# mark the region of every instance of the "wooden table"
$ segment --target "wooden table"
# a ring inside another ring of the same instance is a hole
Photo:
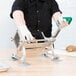
[[[1,71],[0,76],[76,76],[76,57],[68,56],[63,56],[59,55],[62,60],[58,62],[54,62],[50,60],[52,59],[48,58],[40,57],[39,54],[40,56],[40,51],[38,50],[28,50],[27,52],[27,56],[26,61],[31,64],[28,66],[21,66],[19,65],[19,61],[11,61],[11,55],[13,51],[14,50],[0,50],[0,61],[8,63],[11,67],[10,68],[7,72],[2,72]]]

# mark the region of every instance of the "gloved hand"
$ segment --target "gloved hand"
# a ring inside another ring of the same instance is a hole
[[[22,40],[28,40],[29,41],[34,39],[34,38],[29,30],[26,25],[19,25],[17,26],[18,30],[18,31],[21,36]]]
[[[62,16],[61,15],[57,21],[57,24],[60,29],[64,28],[64,27],[68,26],[68,23],[65,18],[64,20]]]

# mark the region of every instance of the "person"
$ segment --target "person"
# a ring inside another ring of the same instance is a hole
[[[61,25],[62,23],[62,27],[60,24],[61,29],[65,27],[66,25],[67,27],[66,23],[67,22],[63,20],[62,13],[60,9],[59,10],[59,6],[58,3],[54,0],[15,0],[12,6],[11,13],[10,12],[10,17],[13,18],[17,26],[19,32],[22,36],[23,40],[25,39],[27,40],[40,39],[44,39],[44,36],[46,37],[46,38],[50,38],[52,35],[52,17],[57,24],[57,22],[58,20]],[[43,37],[43,33],[44,35]]]

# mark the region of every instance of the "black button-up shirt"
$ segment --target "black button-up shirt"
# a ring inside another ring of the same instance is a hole
[[[47,37],[51,36],[52,26],[52,20],[51,22],[52,18],[52,15],[56,12],[60,11],[57,3],[55,0],[15,0],[13,4],[11,14],[11,18],[13,18],[12,13],[16,10],[20,10],[24,12],[24,16],[26,23],[29,29],[30,26],[33,30],[34,29],[39,30],[43,32],[44,32],[44,33]]]

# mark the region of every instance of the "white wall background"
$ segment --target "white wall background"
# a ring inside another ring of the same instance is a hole
[[[76,35],[75,37],[76,33],[76,24],[75,26],[76,19],[76,13],[75,15],[76,11],[75,8],[76,10],[76,3],[75,5],[76,1],[74,0],[57,0],[63,13],[63,16],[70,16],[74,19],[73,20],[70,26],[69,26],[61,31],[57,39],[56,44],[56,48],[62,48],[60,49],[67,47],[69,45],[76,45]]]
[[[12,32],[13,34],[15,30],[15,26],[14,23],[12,19],[10,19],[9,14],[10,16],[11,7],[14,0],[1,0],[0,5],[0,49],[8,49],[12,48],[11,38],[12,34]]]
[[[64,48],[68,45],[72,45],[70,44],[75,45],[76,45],[76,35],[75,37],[76,33],[75,35],[76,31],[76,22],[75,24],[76,20],[76,13],[75,15],[76,11],[76,3],[75,5],[76,1],[74,0],[57,0],[57,1],[59,4],[61,11],[62,9],[63,15],[64,16],[69,16],[73,17],[73,21],[72,21],[71,25],[61,31],[57,38],[56,42],[54,43],[56,44],[55,47],[58,48]],[[0,50],[4,50],[14,48],[15,46],[14,47],[11,41],[11,36],[13,36],[15,32],[16,28],[16,27],[13,20],[9,17],[9,16],[11,9],[12,4],[14,0],[2,0],[0,3]],[[54,26],[53,29],[55,31],[56,26]]]

